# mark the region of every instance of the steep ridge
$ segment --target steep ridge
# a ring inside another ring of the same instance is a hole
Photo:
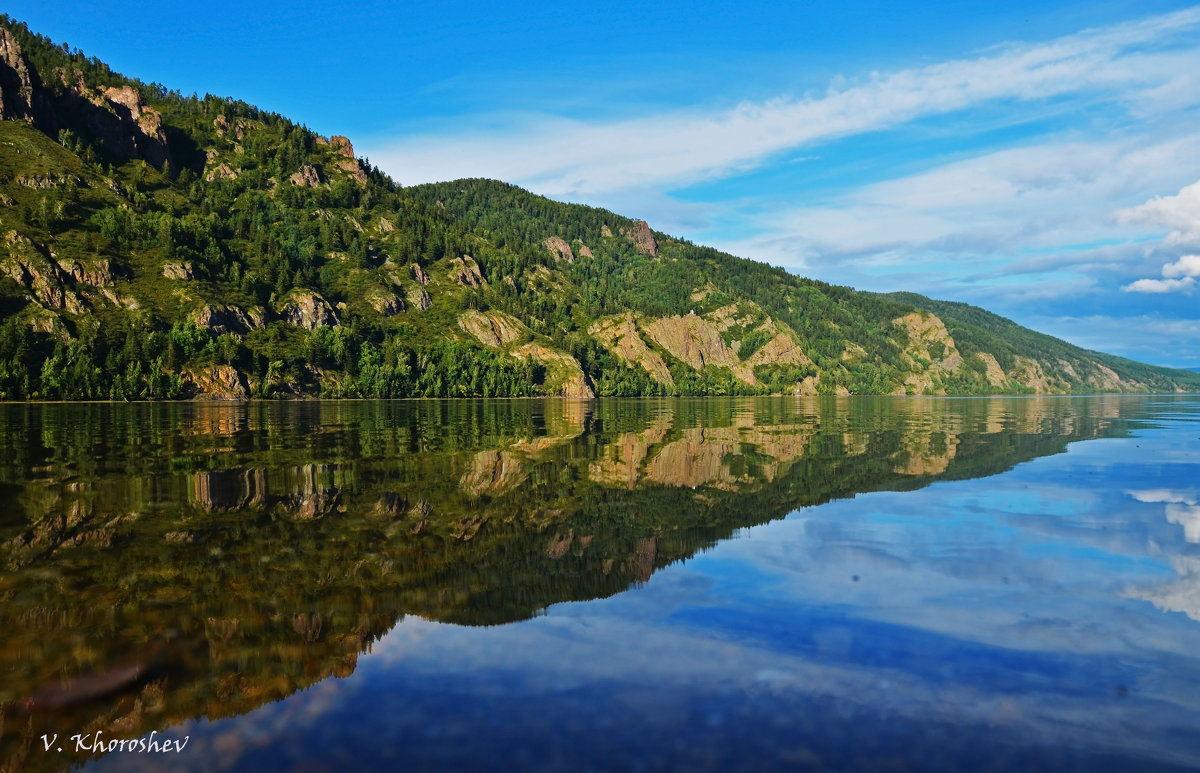
[[[995,392],[1171,391],[1200,389],[1198,374],[1160,369],[1078,349],[970,307],[905,295],[879,296],[817,282],[656,232],[648,223],[590,207],[554,202],[498,181],[468,180],[404,188],[356,155],[349,137],[319,135],[284,118],[231,98],[191,97],[117,74],[102,62],[51,42],[5,16],[0,18],[0,354],[0,399],[244,399],[248,397],[398,397],[791,394],[971,394]]]

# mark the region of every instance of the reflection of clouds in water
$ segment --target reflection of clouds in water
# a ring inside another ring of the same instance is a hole
[[[690,721],[692,705],[716,702],[735,715],[741,705],[787,705],[798,696],[830,700],[869,723],[877,716],[980,729],[1035,743],[1099,750],[1111,748],[1165,760],[1196,753],[1195,743],[1178,744],[1180,703],[1140,683],[1127,664],[1093,659],[1088,666],[1056,656],[982,662],[983,678],[960,678],[974,668],[980,653],[967,642],[965,659],[945,660],[943,677],[885,658],[860,660],[863,649],[890,652],[896,644],[887,638],[870,641],[871,632],[852,620],[820,623],[820,630],[806,630],[815,647],[806,651],[790,645],[789,635],[729,636],[718,626],[705,626],[703,617],[688,617],[688,626],[673,619],[647,619],[641,614],[654,598],[627,600],[642,593],[655,597],[657,579],[687,572],[666,571],[640,591],[606,600],[588,612],[579,605],[556,606],[545,618],[480,630],[409,617],[379,642],[352,677],[328,682],[247,716],[240,725],[218,722],[193,728],[197,747],[222,749],[226,763],[254,751],[257,740],[287,734],[302,752],[305,739],[319,739],[327,716],[353,716],[355,722],[338,730],[347,735],[415,734],[416,741],[436,736],[460,719],[424,713],[421,697],[432,692],[467,713],[476,705],[516,706],[533,701],[550,714],[585,707],[602,726],[634,722],[650,733]],[[906,654],[938,669],[940,648],[961,643],[918,635],[912,644],[929,644]],[[519,735],[529,720],[514,716],[496,720]],[[613,717],[600,696],[613,695],[622,715]],[[684,600],[672,577],[660,590]],[[773,622],[785,629],[794,623],[786,613]],[[1128,694],[1113,691],[1128,684]],[[756,611],[744,619],[761,619]]]
[[[1126,468],[1115,481],[1111,472],[1093,476],[1099,466],[1075,453],[1041,460],[985,483],[946,482],[908,493],[878,492],[799,511],[784,521],[756,527],[746,539],[723,544],[712,553],[692,559],[699,569],[723,561],[725,576],[735,576],[741,567],[764,575],[757,593],[789,604],[849,605],[856,619],[895,623],[961,639],[1024,651],[1141,654],[1152,652],[1187,654],[1193,650],[1193,630],[1149,607],[1130,606],[1131,588],[1153,588],[1176,576],[1170,557],[1188,549],[1177,530],[1150,512],[1114,519],[1114,504],[1126,499],[1120,483],[1146,476],[1143,469]]]
[[[1137,501],[1145,503],[1165,503],[1165,513],[1167,520],[1183,527],[1186,540],[1191,543],[1200,543],[1200,504],[1195,493],[1166,489],[1155,489],[1127,492]]]
[[[1179,576],[1178,580],[1169,584],[1146,589],[1131,589],[1129,597],[1144,599],[1162,611],[1183,613],[1192,619],[1200,621],[1200,558],[1185,556],[1173,556],[1170,560],[1171,566]],[[1171,523],[1182,526],[1187,543],[1200,543],[1200,509],[1195,492],[1171,489],[1149,489],[1145,490],[1131,490],[1127,492],[1135,500],[1149,504],[1163,504],[1165,518]]]
[[[1151,588],[1139,589],[1131,589],[1128,595],[1132,598],[1139,598],[1149,602],[1162,611],[1183,613],[1193,620],[1200,621],[1200,559],[1185,557],[1173,557],[1170,562],[1180,577],[1176,582]]]

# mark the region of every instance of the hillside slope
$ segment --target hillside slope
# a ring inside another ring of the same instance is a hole
[[[792,393],[950,393],[1180,390],[1200,388],[1200,375],[1147,367],[1074,348],[973,309],[911,296],[878,296],[791,276],[786,272],[653,232],[647,224],[594,208],[557,203],[500,182],[473,179],[404,189],[355,154],[349,138],[321,135],[235,99],[185,96],[111,72],[105,64],[42,38],[4,16],[0,19],[0,399],[146,399],[308,396],[356,397]]]

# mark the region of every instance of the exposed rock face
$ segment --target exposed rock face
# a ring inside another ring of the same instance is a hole
[[[188,262],[165,264],[162,270],[162,274],[165,278],[186,281],[192,281],[196,278],[192,264]]]
[[[592,250],[585,244],[577,241],[578,247],[577,253],[580,258],[594,258]]]
[[[219,115],[212,121],[218,135],[223,138],[229,138],[232,134],[232,139],[238,141],[243,140],[250,126],[249,122],[245,119],[239,118],[234,118],[232,122],[227,120],[224,115]]]
[[[69,332],[58,315],[42,306],[37,304],[32,304],[24,311],[24,316],[33,332],[47,334],[59,340],[66,341],[70,340]]]
[[[84,307],[77,295],[65,284],[70,278],[57,263],[48,257],[30,240],[14,231],[10,231],[5,238],[6,255],[0,254],[0,271],[27,289],[32,297],[46,308],[54,310],[65,310],[71,313],[81,313]]]
[[[657,245],[652,233],[648,225],[645,221],[639,220],[634,222],[630,228],[625,231],[626,236],[632,241],[635,248],[640,253],[654,257],[657,255]]]
[[[1138,390],[1145,386],[1137,382],[1128,382],[1124,380],[1114,371],[1102,363],[1094,363],[1093,367],[1084,380],[1088,385],[1096,389],[1106,391]],[[1066,368],[1070,368],[1069,363]]]
[[[76,86],[78,96],[88,101],[97,108],[89,112],[89,124],[94,133],[100,137],[109,151],[126,158],[142,158],[158,167],[171,158],[160,113],[148,107],[141,97],[140,93],[130,86],[109,87],[97,92],[91,92]]]
[[[902,364],[911,372],[904,380],[905,392],[919,394],[945,394],[944,388],[938,386],[938,374],[959,371],[963,364],[963,359],[941,319],[930,312],[914,312],[893,320],[893,324],[905,332],[907,340],[901,355]]]
[[[624,316],[609,317],[598,320],[589,327],[588,332],[623,361],[640,365],[659,383],[674,386],[674,381],[664,361],[658,353],[649,348],[639,333],[633,312],[627,312]]]
[[[113,278],[110,263],[107,259],[94,258],[88,261],[79,261],[67,259],[57,261],[62,271],[78,284],[84,284],[96,287],[103,287],[111,283]]]
[[[804,354],[796,340],[785,332],[779,332],[767,343],[754,352],[745,360],[744,365],[752,369],[757,366],[771,364],[811,365],[812,361]]]
[[[688,365],[698,370],[708,366],[729,367],[737,378],[749,384],[758,383],[751,369],[742,364],[735,353],[724,341],[717,324],[700,316],[690,314],[682,317],[669,317],[657,319],[644,326],[646,332],[657,344]]]
[[[341,155],[349,159],[355,158],[354,150],[351,142],[347,137],[339,135],[330,136],[329,143],[330,147],[337,151]]]
[[[565,260],[569,263],[574,263],[575,257],[570,246],[566,241],[559,237],[555,236],[547,238],[544,243],[555,260]]]
[[[390,317],[395,315],[404,311],[406,307],[404,301],[393,293],[379,292],[369,294],[368,301],[374,310],[386,317]]]
[[[533,343],[528,343],[514,350],[511,355],[519,359],[531,358],[546,366],[547,374],[546,383],[549,388],[554,388],[558,396],[573,398],[594,398],[595,394],[589,385],[578,362],[568,354]]]
[[[956,371],[961,365],[963,360],[945,326],[942,320],[934,314],[915,312],[893,320],[894,324],[907,330],[909,342],[905,350],[908,354],[928,360],[936,367],[944,371]]]
[[[219,335],[232,332],[245,333],[252,329],[262,327],[264,320],[261,310],[253,309],[246,311],[236,306],[212,306],[206,305],[191,315],[191,319],[197,326],[208,328],[213,335]]]
[[[451,279],[463,286],[472,287],[484,287],[488,285],[484,279],[477,263],[468,254],[454,259],[451,262]]]
[[[86,181],[77,176],[61,174],[57,175],[49,174],[47,175],[18,175],[14,180],[19,184],[35,190],[47,190],[70,183],[82,187],[86,186]],[[9,207],[13,202],[9,198]]]
[[[432,304],[432,300],[429,292],[422,287],[415,286],[408,289],[407,294],[407,298],[409,305],[419,311],[423,311],[429,308]]]
[[[799,396],[813,396],[821,394],[822,390],[820,389],[821,379],[820,373],[816,375],[806,376],[796,387],[794,393]],[[836,385],[833,390],[833,393],[838,396],[849,396],[850,392],[847,388],[841,385]],[[902,388],[892,394],[902,395],[907,393],[905,390]]]
[[[410,272],[413,278],[423,286],[427,286],[430,281],[429,277],[419,264],[413,263],[410,267]]]
[[[103,93],[112,104],[127,111],[130,120],[135,121],[141,136],[135,136],[139,151],[145,159],[157,165],[168,159],[167,139],[162,124],[161,114],[147,107],[140,94],[129,86],[119,88],[107,88]]]
[[[365,184],[368,178],[360,162],[356,159],[353,147],[349,139],[343,136],[335,135],[330,138],[329,145],[344,158],[336,164],[339,168],[351,174],[358,183]]]
[[[110,287],[106,287],[101,289],[102,296],[115,306],[120,306],[132,310],[140,308],[140,305],[136,299],[129,296],[118,293]]]
[[[494,311],[485,312],[468,311],[459,316],[459,326],[485,346],[498,348],[518,340],[528,332],[527,328],[516,319],[502,312]]]
[[[197,371],[185,371],[182,376],[191,384],[196,399],[209,400],[248,400],[249,392],[245,376],[230,365],[216,365]]]
[[[288,178],[292,184],[310,187],[316,187],[320,185],[321,181],[319,174],[313,166],[306,164]]]
[[[34,117],[33,105],[34,93],[33,81],[19,45],[7,29],[0,29],[0,120],[25,120],[32,121]]]
[[[1019,383],[1040,393],[1049,393],[1055,391],[1054,384],[1046,375],[1040,362],[1034,359],[1016,355],[1012,375]]]
[[[234,180],[238,178],[239,173],[227,164],[222,163],[210,168],[207,168],[204,174],[204,179],[209,182],[216,180]]]
[[[986,369],[985,376],[989,384],[996,387],[1006,387],[1008,383],[1008,379],[995,357],[989,353],[977,352],[974,356],[981,360],[984,364]]]
[[[278,311],[282,319],[289,323],[308,330],[312,330],[324,326],[336,326],[340,324],[334,311],[325,299],[315,292],[301,291],[293,291]]]

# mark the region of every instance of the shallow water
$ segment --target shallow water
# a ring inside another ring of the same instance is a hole
[[[1191,769],[1200,762],[1200,398],[1174,396],[999,399],[840,399],[344,402],[231,405],[0,405],[0,764],[12,770],[58,770],[82,762],[96,770],[429,769],[478,770],[838,770]]]

